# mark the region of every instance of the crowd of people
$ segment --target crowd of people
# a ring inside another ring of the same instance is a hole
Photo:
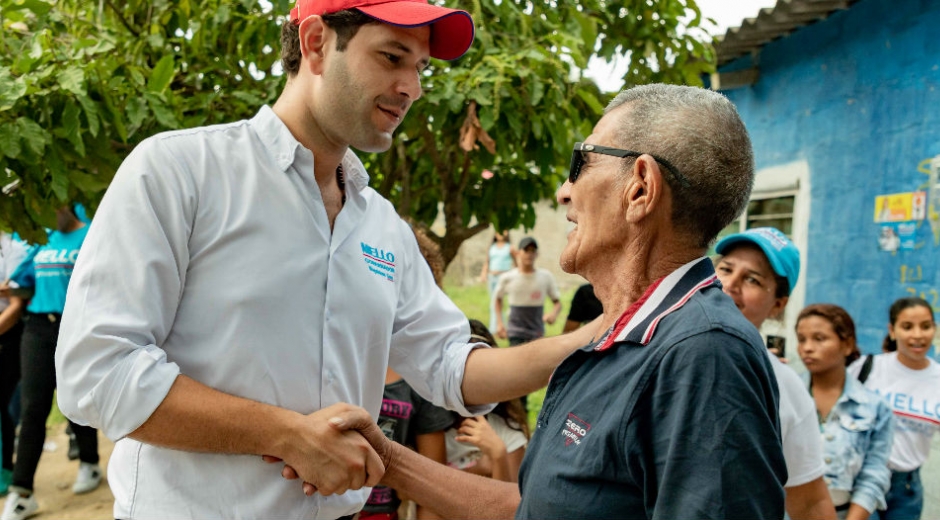
[[[57,228],[48,232],[46,244],[29,247],[15,236],[7,235],[0,244],[3,250],[2,265],[5,276],[0,283],[0,306],[5,308],[0,317],[0,346],[3,358],[3,377],[0,401],[2,427],[3,471],[0,475],[0,494],[8,494],[2,518],[27,518],[38,510],[38,502],[33,493],[34,479],[46,437],[46,422],[51,410],[56,384],[55,355],[62,315],[72,271],[89,228],[81,205],[71,204],[57,209]],[[76,494],[90,493],[102,483],[103,473],[99,463],[97,431],[91,427],[70,422],[69,427],[76,448],[79,468],[71,491]],[[14,435],[18,423],[19,435]]]
[[[4,357],[19,347],[20,433],[14,460],[6,376],[3,383],[4,482],[10,482],[1,520],[23,520],[40,510],[32,484],[54,388],[78,442],[80,465],[73,491],[83,493],[101,484],[95,427],[116,443],[107,468],[116,518],[396,518],[402,505],[413,501],[417,518],[850,518],[918,518],[924,497],[918,472],[940,423],[940,366],[927,355],[937,328],[931,305],[912,297],[891,305],[885,354],[860,358],[853,323],[845,309],[825,303],[806,307],[796,323],[799,355],[810,373],[804,380],[769,352],[758,329],[782,311],[799,277],[799,252],[784,234],[772,228],[753,229],[718,240],[714,262],[707,250],[748,203],[755,172],[750,138],[732,103],[713,90],[658,84],[629,88],[615,97],[584,142],[574,143],[567,179],[555,195],[573,226],[559,262],[563,270],[586,278],[596,305],[568,314],[567,334],[547,337],[543,328],[562,312],[558,291],[550,275],[534,266],[539,244],[527,236],[513,249],[506,234],[497,234],[482,274],[492,290],[491,329],[469,319],[443,294],[433,242],[398,216],[393,206],[369,186],[366,169],[351,148],[376,153],[390,148],[394,131],[422,92],[421,75],[430,58],[455,59],[469,49],[475,30],[469,13],[418,0],[299,0],[281,31],[281,56],[287,82],[276,103],[246,121],[158,134],[140,143],[119,168],[90,225],[65,206],[47,244],[6,265],[0,331]],[[547,385],[545,399],[531,436],[520,398]],[[513,344],[499,349],[491,332]]]

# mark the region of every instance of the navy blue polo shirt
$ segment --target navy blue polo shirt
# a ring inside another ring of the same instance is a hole
[[[776,382],[759,334],[721,290],[710,259],[702,258],[684,266],[652,286],[638,303],[631,307],[603,339],[572,354],[558,367],[550,383],[534,435],[525,455],[518,480],[522,497],[516,518],[579,518],[736,519],[783,518],[785,485],[787,474],[781,446]]]

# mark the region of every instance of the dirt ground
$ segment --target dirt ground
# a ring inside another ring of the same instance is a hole
[[[65,433],[66,424],[64,423],[49,430],[47,436],[47,447],[51,447],[49,441],[55,442],[55,451],[43,451],[35,478],[35,494],[40,506],[36,515],[30,518],[73,520],[98,520],[113,519],[113,497],[106,480],[93,492],[82,495],[73,495],[71,488],[77,473],[78,461],[69,461],[67,457],[68,437]],[[99,452],[101,459],[100,464],[107,474],[107,464],[113,448],[113,443],[99,433]]]

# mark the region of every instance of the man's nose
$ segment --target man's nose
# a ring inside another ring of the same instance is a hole
[[[561,205],[565,205],[569,204],[571,200],[570,195],[571,184],[567,179],[557,191],[556,194],[556,199],[557,203]]]
[[[423,94],[423,90],[421,86],[420,73],[415,73],[414,71],[404,72],[404,76],[398,83],[398,92],[412,101],[419,99]]]

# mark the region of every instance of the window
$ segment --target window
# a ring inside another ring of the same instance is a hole
[[[726,236],[744,231],[751,228],[762,227],[776,227],[793,240],[793,221],[795,209],[796,191],[787,193],[757,194],[753,197],[740,217],[730,224],[719,233],[716,243]],[[714,246],[708,254],[715,255]]]

